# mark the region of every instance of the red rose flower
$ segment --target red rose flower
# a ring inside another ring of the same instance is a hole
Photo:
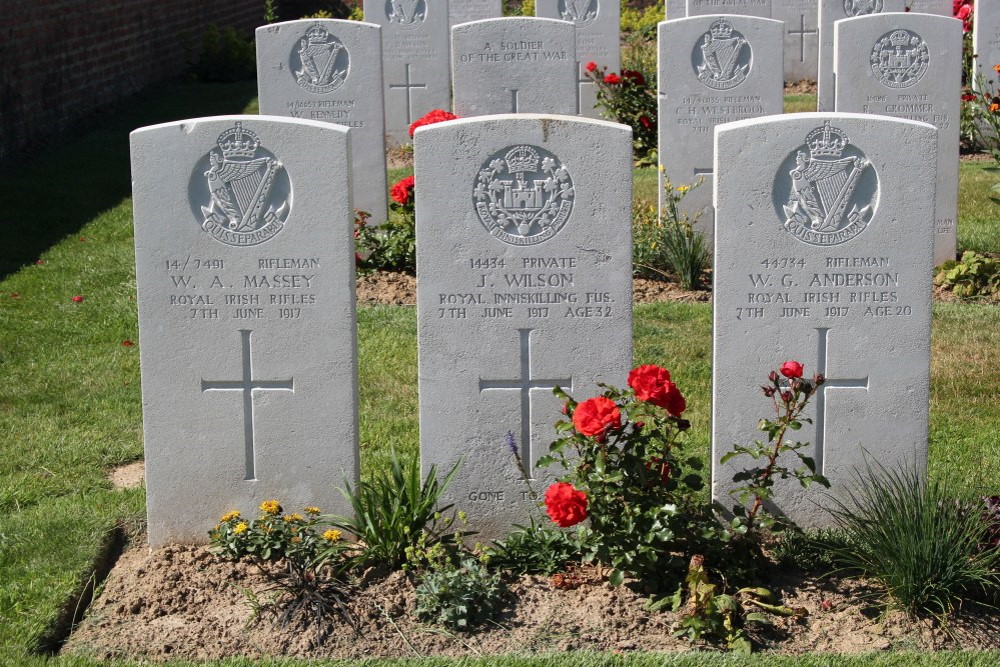
[[[126,339],[122,341],[122,346],[127,347],[132,347],[133,345],[133,341],[129,339]]]
[[[410,203],[414,188],[415,180],[413,176],[409,176],[400,180],[391,187],[390,194],[392,199],[398,203],[404,205]]]
[[[638,399],[666,409],[672,416],[679,417],[686,408],[686,401],[674,383],[670,381],[669,371],[656,365],[645,365],[633,369],[628,376],[628,384],[634,391]]]
[[[37,265],[41,265],[45,263],[44,260],[40,259],[39,259],[34,263]]]
[[[585,67],[586,71],[591,72],[592,72],[597,69],[598,66],[596,62],[592,61],[586,63]]]
[[[638,85],[642,85],[646,82],[643,76],[640,72],[632,70],[623,70],[622,74],[624,78],[629,80]]]
[[[570,483],[558,482],[549,486],[544,497],[547,515],[559,526],[565,528],[575,525],[587,518],[587,497],[585,493],[575,489]]]
[[[974,101],[977,97],[973,94],[967,93],[962,95],[962,101],[965,102],[969,102]]]
[[[779,369],[781,374],[788,378],[798,378],[802,377],[803,371],[803,365],[796,361],[786,361]]]
[[[643,115],[638,118],[641,125],[645,128],[649,129],[652,124],[650,120],[644,115]]]
[[[601,434],[608,428],[614,426],[621,426],[621,417],[619,408],[612,400],[599,396],[587,400],[579,404],[575,410],[572,419],[574,426],[579,433],[588,436],[593,436]]]
[[[85,301],[84,300],[84,296],[80,295],[77,295],[72,297],[72,301],[77,303]]]
[[[611,85],[615,85],[620,83],[621,81],[620,77],[613,73],[609,73],[604,78],[604,83]]]
[[[458,116],[441,109],[436,109],[429,112],[410,125],[409,133],[412,138],[416,130],[420,127],[434,124],[445,121],[458,119]]]

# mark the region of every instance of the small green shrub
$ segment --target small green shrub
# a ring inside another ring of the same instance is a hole
[[[468,557],[463,559],[457,567],[449,564],[426,574],[416,589],[416,615],[418,619],[455,630],[465,631],[495,616],[502,606],[503,597],[506,590],[499,572],[490,572],[484,564],[475,558]]]
[[[644,33],[648,34],[655,33],[657,24],[665,19],[665,5],[662,1],[642,9],[634,9],[628,6],[628,0],[621,0],[621,32],[627,37],[632,33]]]
[[[710,252],[703,235],[692,228],[693,221],[678,206],[688,191],[700,185],[674,187],[667,178],[664,185],[666,192],[662,219],[655,206],[638,202],[633,205],[633,264],[636,275],[654,278],[671,277],[683,288],[689,290],[698,289],[703,282],[704,274],[710,263]]]
[[[219,28],[215,25],[209,25],[203,34],[201,49],[197,60],[190,65],[189,74],[198,82],[232,82],[253,79],[256,75],[256,55],[253,41],[241,35],[232,27]]]
[[[1000,549],[986,548],[989,526],[983,519],[982,502],[956,501],[939,481],[926,481],[916,470],[869,467],[856,475],[854,490],[848,490],[845,500],[834,499],[833,517],[846,542],[830,546],[834,557],[842,563],[843,572],[867,578],[880,589],[882,605],[901,609],[913,615],[947,616],[966,599],[995,599],[1000,589]]]
[[[986,299],[1000,297],[1000,261],[971,251],[966,251],[959,262],[951,261],[943,263],[940,267],[934,281],[936,285],[949,287],[957,297],[965,299],[982,298]]]
[[[591,549],[588,540],[589,531],[583,530],[573,533],[537,524],[533,518],[528,526],[515,525],[516,530],[503,540],[495,541],[490,551],[490,565],[517,574],[540,574],[549,575],[563,571],[571,564],[580,563]]]
[[[349,484],[343,492],[350,504],[353,517],[328,517],[328,522],[336,528],[351,533],[359,542],[359,551],[353,559],[358,566],[383,564],[397,569],[406,562],[408,550],[433,546],[437,542],[457,542],[459,536],[447,530],[453,521],[442,517],[453,505],[439,506],[440,499],[458,470],[458,463],[439,481],[436,467],[431,467],[425,480],[421,480],[419,460],[415,457],[404,463],[392,450],[388,468],[383,470],[369,482],[362,481],[352,488]]]

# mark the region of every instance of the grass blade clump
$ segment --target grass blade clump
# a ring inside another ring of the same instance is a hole
[[[349,484],[343,492],[349,502],[353,513],[353,517],[330,517],[330,524],[354,535],[362,547],[357,559],[359,565],[384,564],[397,569],[407,560],[407,550],[422,546],[430,546],[444,538],[443,532],[452,522],[442,517],[453,505],[439,506],[440,499],[458,470],[458,463],[439,481],[435,465],[431,467],[425,479],[421,477],[419,461],[415,456],[405,463],[392,450],[389,465],[369,482],[362,481],[352,488]]]
[[[830,547],[844,571],[869,579],[882,593],[885,606],[898,608],[912,615],[948,616],[964,601],[995,602],[1000,589],[1000,549],[985,547],[987,526],[982,520],[981,502],[956,500],[939,481],[927,481],[915,470],[902,468],[891,470],[867,466],[864,472],[857,473],[854,488],[847,492],[844,500],[834,500],[833,515],[845,540]]]

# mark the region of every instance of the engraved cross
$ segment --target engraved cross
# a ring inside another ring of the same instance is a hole
[[[408,62],[405,66],[405,84],[389,84],[390,90],[397,89],[403,89],[406,95],[407,123],[412,123],[414,120],[413,116],[412,89],[426,89],[426,84],[411,83],[410,70],[410,65]]]
[[[511,94],[511,113],[519,113],[519,89],[508,89]]]
[[[209,381],[202,379],[201,388],[203,393],[211,391],[239,391],[243,393],[243,407],[246,480],[255,480],[254,412],[253,395],[255,391],[294,391],[294,379],[265,381],[253,379],[251,342],[252,330],[240,330],[242,345],[242,361],[243,377],[239,380],[217,380]]]
[[[480,392],[491,390],[518,390],[520,394],[520,437],[522,458],[526,472],[530,475],[534,465],[532,447],[532,432],[531,389],[545,389],[550,390],[557,386],[572,389],[572,378],[554,379],[537,379],[532,376],[531,349],[531,329],[518,329],[520,340],[520,369],[519,378],[486,380],[481,378],[479,382]]]
[[[828,376],[828,342],[829,328],[817,328],[818,338],[818,352],[817,373],[822,374],[826,380],[817,388],[815,396],[816,415],[814,421],[815,430],[814,457],[817,473],[824,475],[826,404],[826,391],[834,389],[860,389],[869,390],[869,376],[856,379],[833,379]]]
[[[800,28],[797,30],[791,28],[788,32],[789,34],[798,36],[800,41],[800,62],[805,62],[805,50],[804,39],[806,35],[811,35],[818,34],[818,30],[814,29],[806,30],[804,22],[805,18],[804,14],[800,14]]]

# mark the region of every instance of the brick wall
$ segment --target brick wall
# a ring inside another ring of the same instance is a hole
[[[232,26],[248,37],[263,20],[264,0],[0,0],[0,164],[6,164],[16,151],[43,136],[61,131],[84,115],[123,98],[156,81],[179,73],[186,67],[189,47],[199,44],[206,25]]]

